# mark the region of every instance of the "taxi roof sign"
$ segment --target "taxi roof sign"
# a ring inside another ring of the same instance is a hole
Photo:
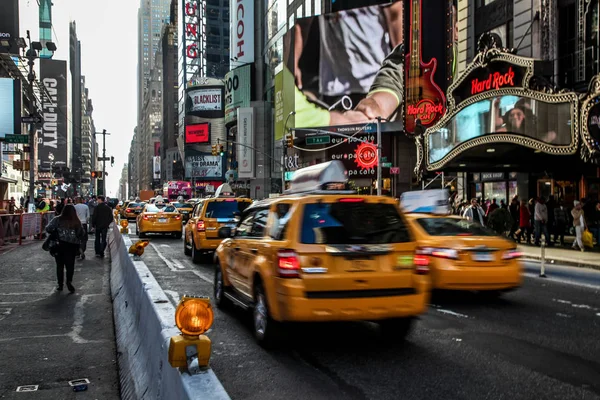
[[[342,162],[337,160],[327,162],[318,164],[297,170],[294,174],[289,190],[286,190],[284,194],[291,194],[313,192],[317,191],[330,192],[333,190],[346,193],[353,193],[353,191],[345,190],[346,184],[348,180],[347,172]]]
[[[228,183],[224,183],[218,187],[215,192],[214,197],[214,198],[225,197],[235,197],[235,194],[231,187]]]
[[[400,201],[400,205],[404,212],[409,213],[420,213],[443,214],[447,214],[451,213],[451,210],[449,202],[449,191],[446,189],[428,189],[430,190],[425,190],[404,192],[401,196]]]

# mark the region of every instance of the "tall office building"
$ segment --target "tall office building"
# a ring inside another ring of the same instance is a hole
[[[70,40],[69,55],[69,66],[71,77],[71,107],[72,113],[71,117],[72,145],[70,157],[72,171],[82,170],[82,102],[83,91],[82,88],[81,63],[81,44],[78,38],[76,28],[76,22],[72,21],[69,25]]]

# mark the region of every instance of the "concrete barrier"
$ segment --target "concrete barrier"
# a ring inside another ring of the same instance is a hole
[[[170,337],[180,333],[174,322],[175,309],[143,261],[134,261],[127,251],[132,241],[126,236],[122,236],[117,226],[112,223],[109,233],[108,243],[111,261],[111,286],[121,387],[121,395],[123,399],[205,399],[226,400],[230,399],[220,382],[211,369],[192,375],[171,367],[168,361],[168,352]]]

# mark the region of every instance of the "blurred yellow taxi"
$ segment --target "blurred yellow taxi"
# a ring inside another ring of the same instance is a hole
[[[429,295],[428,266],[416,263],[415,254],[417,244],[396,201],[391,197],[359,195],[347,188],[347,174],[341,161],[331,161],[296,171],[290,189],[282,196],[255,202],[243,212],[235,228],[224,227],[219,229],[219,235],[225,239],[217,248],[215,260],[214,301],[219,308],[231,303],[254,310],[253,327],[255,339],[262,345],[267,345],[277,338],[280,323],[292,321],[374,321],[379,323],[384,337],[395,343],[401,343],[410,330],[414,317],[426,311]]]
[[[193,262],[198,263],[203,262],[206,255],[206,261],[211,261],[210,256],[222,241],[218,233],[218,229],[224,226],[235,226],[237,217],[239,217],[240,213],[252,203],[252,200],[245,198],[236,198],[229,184],[223,184],[216,189],[214,197],[203,199],[195,205],[188,221],[184,229],[184,254],[192,256]]]
[[[136,234],[141,238],[145,238],[148,233],[152,233],[171,234],[178,238],[182,238],[182,216],[173,205],[160,202],[156,202],[153,204],[146,204],[144,207],[142,212],[137,216],[136,225]]]
[[[501,237],[494,232],[478,224],[456,216],[421,213],[408,213],[407,218],[419,244],[416,261],[419,265],[428,266],[431,270],[432,287],[436,289],[459,290],[493,291],[497,294],[519,287],[522,283],[523,277],[523,267],[520,259],[521,253],[517,251],[515,243]]]
[[[186,202],[178,202],[180,201],[171,203],[180,213],[182,215],[182,219],[184,224],[189,220],[189,217],[193,209],[195,204],[194,203]]]
[[[122,218],[124,218],[128,220],[132,219],[136,219],[139,214],[141,214],[142,211],[146,203],[142,202],[131,202],[123,209],[122,210]]]

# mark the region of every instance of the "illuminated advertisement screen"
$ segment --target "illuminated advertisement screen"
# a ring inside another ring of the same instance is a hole
[[[405,0],[404,34],[406,47],[404,97],[405,115],[404,123],[406,132],[417,133],[416,126],[418,122],[425,128],[432,126],[443,116],[446,110],[446,99],[445,94],[448,80],[453,72],[446,66],[453,63],[453,54],[452,48],[457,45],[458,35],[458,30],[454,28],[452,15],[454,10],[453,3],[446,0]]]
[[[7,78],[0,78],[0,138],[4,138],[6,134],[20,134],[21,130],[20,91],[20,81]]]
[[[195,124],[191,125],[186,125],[185,132],[185,144],[209,143],[210,139],[210,123],[206,122],[206,123]]]
[[[463,109],[456,114],[450,123],[440,130],[430,133],[428,137],[429,153],[429,163],[435,163],[441,160],[453,149],[459,145],[473,139],[489,134],[498,134],[507,133],[524,136],[545,143],[559,146],[570,145],[572,141],[571,126],[572,116],[570,103],[548,103],[524,97],[509,95],[505,95],[478,102]]]
[[[276,48],[269,50],[268,59],[279,59],[282,63],[273,71],[275,88],[275,139],[280,140],[288,129],[360,124],[373,121],[377,115],[391,120],[385,124],[396,125],[397,131],[402,130],[402,121],[398,118],[399,99],[403,99],[403,70],[404,66],[403,31],[403,17],[404,3],[400,1],[392,3],[345,10],[296,20],[296,24],[282,39],[283,54]],[[379,101],[380,106],[377,112],[367,112],[367,104],[372,101]],[[370,92],[376,96],[365,99]],[[383,64],[387,56],[391,62]]]

